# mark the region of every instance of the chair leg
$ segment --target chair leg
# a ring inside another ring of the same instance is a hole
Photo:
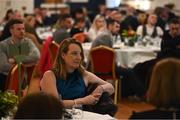
[[[119,79],[118,82],[118,90],[119,88],[118,93],[119,93],[118,97],[118,101],[121,101],[121,79]]]
[[[114,104],[117,104],[118,96],[118,80],[115,80],[115,87],[114,100]]]

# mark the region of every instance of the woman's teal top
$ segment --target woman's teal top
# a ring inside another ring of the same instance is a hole
[[[67,74],[67,79],[65,80],[61,78],[57,78],[56,80],[56,84],[58,92],[61,96],[63,100],[69,100],[73,99],[80,98],[84,97],[86,94],[86,86],[83,79],[82,75],[80,74],[78,70],[76,70],[72,73]]]

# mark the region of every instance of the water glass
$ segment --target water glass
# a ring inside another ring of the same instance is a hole
[[[82,119],[83,118],[83,114],[82,105],[74,105],[72,109],[72,113],[71,111],[73,118],[74,119]]]

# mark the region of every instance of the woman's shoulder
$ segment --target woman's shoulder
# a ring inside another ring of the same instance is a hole
[[[94,74],[93,73],[86,70],[84,70],[84,72],[83,76],[87,76],[85,77],[89,76],[93,76]]]
[[[86,70],[85,69],[83,76],[85,79],[89,81],[94,80],[101,79],[99,78],[93,73]]]
[[[47,70],[43,75],[43,77],[48,77],[55,76],[54,72],[51,70]]]
[[[44,73],[42,78],[40,82],[40,86],[48,85],[52,83],[55,83],[56,79],[54,74],[53,71],[49,70]]]
[[[51,70],[47,70],[44,74],[50,74],[55,73]]]

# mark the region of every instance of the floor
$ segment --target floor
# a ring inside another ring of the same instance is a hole
[[[120,119],[128,119],[132,113],[133,111],[137,112],[153,109],[154,107],[152,105],[148,104],[145,102],[136,102],[125,99],[125,100],[120,101],[118,104],[118,111],[115,116],[115,118]]]

